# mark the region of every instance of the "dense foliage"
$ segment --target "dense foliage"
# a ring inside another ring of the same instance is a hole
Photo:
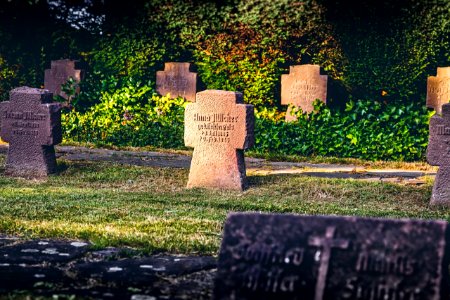
[[[171,99],[165,96],[158,96],[148,85],[130,80],[126,86],[110,91],[101,92],[99,103],[91,107],[86,112],[79,112],[75,110],[63,115],[63,121],[65,136],[79,142],[91,142],[99,144],[106,144],[140,146],[152,145],[157,147],[178,148],[183,146],[184,109],[185,101],[181,98]]]
[[[265,153],[277,153],[307,156],[357,157],[369,160],[420,160],[424,155],[428,141],[428,122],[430,114],[424,107],[412,104],[406,105],[400,104],[386,105],[381,102],[365,101],[349,101],[344,111],[333,111],[321,102],[316,102],[315,111],[308,115],[304,114],[298,114],[298,122],[274,121],[258,117],[256,125],[256,144],[255,151]]]
[[[413,160],[423,159],[427,142],[429,113],[424,107],[426,78],[436,73],[436,67],[449,65],[450,59],[450,2],[443,0],[364,1],[350,4],[345,1],[317,0],[296,1],[284,0],[240,0],[216,1],[140,0],[124,5],[113,1],[13,0],[0,6],[0,94],[4,100],[11,88],[22,85],[42,87],[44,70],[53,59],[70,58],[85,61],[87,78],[81,83],[82,93],[72,99],[73,110],[64,112],[65,139],[122,145],[170,147],[183,147],[183,117],[184,101],[155,94],[155,74],[168,61],[190,61],[195,63],[204,88],[243,91],[245,102],[255,105],[257,142],[254,151],[306,155],[327,155],[373,159]],[[329,77],[328,107],[318,106],[316,112],[307,116],[299,114],[299,122],[285,123],[283,119],[286,107],[280,107],[280,78],[291,64],[318,63]]]

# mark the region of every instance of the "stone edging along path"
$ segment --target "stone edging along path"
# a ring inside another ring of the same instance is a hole
[[[428,175],[434,176],[437,172],[394,169],[381,169],[373,170],[354,165],[334,164],[315,164],[303,162],[298,163],[292,162],[274,162],[263,159],[251,158],[246,157],[247,175],[293,174],[302,174],[308,176],[327,178],[351,178],[359,180],[372,181],[381,181],[415,185],[426,183],[421,177]],[[69,146],[56,146],[57,157],[73,161],[102,161],[141,166],[183,168],[187,169],[190,167],[191,157],[187,155],[160,152],[144,151],[131,151],[115,150]],[[8,145],[4,144],[0,146],[0,153],[6,154]]]

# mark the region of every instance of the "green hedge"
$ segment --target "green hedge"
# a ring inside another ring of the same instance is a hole
[[[85,111],[74,110],[63,113],[62,118],[64,137],[68,139],[79,142],[89,142],[101,144],[140,146],[152,145],[157,147],[172,148],[183,147],[184,110],[185,102],[182,98],[173,99],[163,96],[158,96],[151,87],[151,83],[144,83],[130,79],[127,86],[120,87],[115,90],[101,92],[100,102]]]
[[[315,112],[308,114],[298,115],[298,121],[294,122],[275,121],[259,117],[256,122],[256,140],[255,151],[263,153],[275,153],[306,156],[327,156],[360,158],[370,160],[393,160],[404,161],[423,160],[428,142],[428,124],[432,113],[427,111],[425,107],[413,104],[406,105],[400,104],[387,105],[381,102],[360,100],[348,102],[344,111],[333,110],[319,102],[315,102]]]
[[[297,113],[297,122],[287,122],[271,117],[269,113],[257,113],[255,128],[256,144],[252,150],[261,153],[284,154],[307,156],[322,156],[353,157],[371,160],[389,160],[410,161],[423,159],[428,141],[428,125],[431,114],[423,106],[396,104],[387,105],[381,102],[360,100],[348,102],[344,111],[327,107],[320,101],[315,102],[315,111],[309,114]],[[149,145],[165,148],[184,148],[183,134],[184,130],[184,108],[186,103],[182,98],[173,99],[156,95],[150,86],[139,82],[130,81],[128,87],[122,87],[112,92],[103,92],[100,102],[85,112],[74,111],[63,114],[63,122],[65,137],[74,141],[127,146],[144,146]]]
[[[80,84],[82,93],[73,99],[74,111],[64,113],[65,138],[74,140],[134,146],[183,147],[183,101],[154,95],[155,75],[167,61],[189,61],[197,64],[199,77],[207,89],[220,89],[244,92],[244,101],[255,105],[257,141],[254,151],[304,155],[327,155],[373,159],[408,160],[423,159],[426,144],[429,113],[424,108],[427,76],[435,74],[436,67],[450,65],[450,2],[446,0],[423,0],[381,1],[373,4],[378,10],[362,10],[364,3],[356,4],[355,10],[348,10],[344,1],[236,0],[217,1],[143,0],[133,4],[133,15],[117,10],[106,10],[105,24],[93,31],[76,29],[63,19],[58,19],[48,10],[47,1],[14,1],[0,8],[0,95],[5,100],[9,90],[20,85],[42,86],[44,70],[51,60],[63,58],[83,59],[88,67],[86,79]],[[291,64],[319,63],[329,77],[329,107],[317,106],[317,113],[299,117],[299,122],[286,123],[281,120],[286,109],[280,105],[280,79],[282,73],[287,73]]]

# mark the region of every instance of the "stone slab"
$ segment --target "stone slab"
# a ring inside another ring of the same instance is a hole
[[[17,243],[7,244],[0,248],[0,264],[23,265],[21,264],[32,265],[38,265],[46,263],[58,263],[71,261],[86,254],[89,249],[89,244],[84,242],[70,241],[72,242],[49,240],[32,240],[28,241],[22,241]]]
[[[76,271],[79,277],[88,280],[90,278],[105,282],[115,282],[116,285],[121,285],[144,286],[150,282],[154,281],[161,276],[180,276],[214,268],[218,265],[215,258],[208,256],[189,257],[179,256],[169,256],[161,255],[159,256],[136,259],[126,259],[96,262],[87,264],[81,264],[76,266]]]
[[[10,265],[2,263],[4,264],[0,264],[0,295],[4,295],[5,292],[17,289],[23,290],[36,288],[41,283],[51,284],[60,283],[66,283],[69,281],[62,271],[56,268],[52,267],[30,266]]]
[[[446,255],[448,234],[447,223],[442,221],[434,221],[318,216],[305,216],[286,214],[231,213],[226,222],[219,256],[217,277],[215,283],[214,299],[338,299],[445,299],[445,290],[448,271],[448,260]]]
[[[313,105],[314,100],[319,99],[325,103],[327,99],[327,80],[328,76],[324,75],[320,75],[320,65],[315,65],[308,64],[302,65],[290,66],[290,73],[281,75],[281,105],[289,105],[291,104],[302,109],[302,111],[307,113],[312,112],[314,108]],[[292,121],[296,120],[296,117],[292,115],[292,111],[290,107],[286,113],[286,121]]]
[[[254,113],[252,105],[244,104],[242,93],[216,90],[208,90],[197,93],[196,103],[188,104],[185,111],[185,125],[184,140],[186,146],[194,147],[187,188],[197,187],[242,190],[247,186],[244,156],[243,150],[251,147],[254,143]]]
[[[56,172],[56,160],[54,146],[62,141],[61,118],[61,105],[58,103],[52,103],[52,94],[45,90],[26,87],[22,87],[11,90],[10,94],[10,101],[5,101],[0,103],[0,114],[1,126],[0,135],[4,141],[9,142],[8,154],[6,162],[6,174],[13,176],[32,177],[30,178],[43,177]]]
[[[427,87],[426,106],[435,109],[438,114],[442,114],[442,105],[450,102],[450,67],[437,67],[437,75],[428,77],[427,82]]]
[[[147,256],[130,247],[118,248],[110,247],[94,251],[90,243],[84,241],[48,239],[25,240],[20,238],[8,236],[0,236],[0,295],[12,294],[16,288],[22,290],[21,296],[32,298],[50,298],[54,295],[58,295],[63,298],[98,299],[210,299],[211,297],[217,261],[215,257],[209,256],[193,256],[162,254]],[[70,255],[58,255],[65,253]]]
[[[165,95],[170,93],[171,98],[175,98],[179,96],[184,98],[188,101],[195,102],[197,89],[197,73],[192,72],[193,67],[191,63],[183,62],[169,62],[165,64],[164,71],[157,71],[156,78],[156,91],[161,95]]]
[[[75,82],[79,83],[83,79],[84,75],[84,71],[81,67],[79,62],[74,60],[64,59],[62,60],[57,60],[51,61],[51,68],[45,70],[44,79],[44,88],[51,92],[54,95],[59,95],[67,100],[68,96],[61,90],[61,86],[66,83],[69,78],[73,78]],[[76,93],[79,93],[79,88],[77,88]]]

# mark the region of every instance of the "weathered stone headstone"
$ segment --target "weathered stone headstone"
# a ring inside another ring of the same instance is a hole
[[[442,116],[438,115],[434,115],[430,120],[429,129],[429,141],[427,149],[427,160],[430,165],[439,166],[439,169],[436,176],[432,192],[431,200],[431,204],[445,205],[450,206],[450,103],[442,105]]]
[[[9,147],[6,162],[6,174],[13,176],[22,176],[32,178],[44,177],[51,173],[56,172],[56,162],[54,146],[62,141],[61,122],[61,104],[57,103],[52,103],[52,93],[45,90],[26,87],[22,87],[14,89],[10,93],[10,101],[0,102],[1,137],[4,141],[9,142]]]
[[[173,99],[179,96],[184,97],[188,101],[195,102],[197,87],[197,73],[191,71],[192,65],[189,63],[180,63],[170,62],[165,64],[164,71],[157,71],[156,80],[156,91],[160,94],[165,96],[168,92]]]
[[[185,131],[184,138],[186,146],[194,147],[194,151],[189,174],[188,188],[197,187],[217,188],[243,190],[247,186],[244,156],[243,150],[254,145],[254,114],[252,105],[243,104],[243,97],[241,93],[237,92],[214,90],[207,90],[197,93],[196,103],[188,104],[185,111]]]
[[[434,109],[438,114],[442,114],[442,105],[450,102],[450,67],[437,67],[437,76],[432,76],[428,77],[427,82],[427,89],[426,106]]]
[[[84,72],[79,65],[79,62],[77,61],[67,59],[51,61],[51,68],[45,70],[44,83],[44,88],[48,90],[55,95],[58,95],[68,100],[68,96],[61,90],[61,86],[66,83],[69,78],[73,78],[76,83],[80,82],[83,78]],[[79,93],[79,89],[78,86],[76,92]]]
[[[309,113],[314,109],[313,104],[314,100],[319,99],[325,103],[326,103],[327,91],[327,75],[320,75],[320,66],[316,65],[307,64],[303,65],[290,66],[290,73],[281,75],[281,105],[287,105],[291,104],[302,109],[303,112]],[[292,109],[288,108],[286,115],[286,121],[293,121],[297,119],[292,113]]]
[[[397,300],[444,299],[448,269],[446,251],[447,223],[443,221],[430,221],[344,217],[307,216],[279,214],[237,213],[229,216],[225,226],[218,264],[218,271],[215,283],[215,299],[303,299],[307,300],[338,299]]]

